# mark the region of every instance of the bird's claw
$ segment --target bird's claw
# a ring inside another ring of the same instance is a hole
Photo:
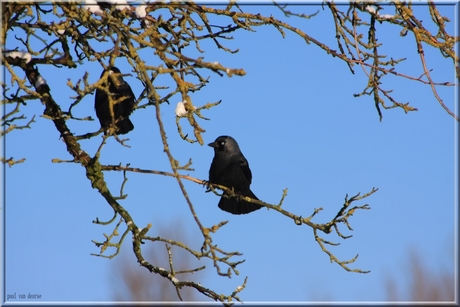
[[[240,202],[243,195],[242,196],[241,192],[237,191],[234,191],[232,188],[232,191],[235,195],[236,201],[239,202]]]
[[[211,191],[210,184],[210,182],[206,180],[202,180],[202,183],[200,183],[204,186],[202,187],[206,187],[206,191],[205,192],[207,193]]]

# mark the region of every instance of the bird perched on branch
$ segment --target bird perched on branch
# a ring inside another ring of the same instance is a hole
[[[107,77],[108,89],[109,95],[104,89],[97,89],[95,96],[95,111],[102,127],[106,130],[114,123],[116,128],[115,134],[125,134],[134,129],[134,127],[128,116],[133,112],[135,101],[135,97],[133,92],[128,83],[124,81],[120,71],[117,67],[111,67]],[[101,75],[101,79],[106,72],[105,71]],[[107,86],[105,82],[102,86]],[[111,99],[108,98],[110,94]]]
[[[219,136],[216,140],[207,145],[214,148],[214,157],[209,172],[209,183],[219,184],[232,189],[238,196],[230,196],[226,191],[221,198],[218,205],[220,209],[233,214],[246,214],[252,212],[261,208],[262,206],[242,200],[239,196],[245,196],[258,200],[258,199],[250,189],[250,185],[252,180],[252,174],[248,162],[241,152],[237,142],[230,136]]]

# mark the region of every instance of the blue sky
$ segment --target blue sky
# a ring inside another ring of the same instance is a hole
[[[347,272],[329,260],[314,240],[312,230],[306,226],[299,226],[273,210],[262,209],[249,215],[233,216],[217,208],[218,198],[195,183],[183,181],[203,225],[209,227],[226,219],[230,222],[213,235],[213,241],[227,251],[241,251],[246,261],[238,267],[241,274],[230,279],[217,276],[211,262],[201,262],[209,271],[200,282],[219,293],[230,294],[248,276],[247,287],[239,294],[242,301],[386,301],[385,280],[394,277],[402,289],[409,289],[408,264],[411,249],[419,252],[429,271],[454,273],[457,254],[456,236],[458,211],[455,199],[457,146],[454,119],[441,108],[428,86],[392,76],[383,78],[384,89],[394,89],[393,95],[402,102],[408,102],[419,111],[406,114],[400,109],[384,110],[381,123],[371,97],[354,98],[352,94],[361,92],[367,81],[360,67],[355,67],[355,75],[351,74],[346,64],[289,32],[284,40],[273,27],[258,27],[255,32],[236,32],[226,46],[241,49],[237,54],[231,55],[217,49],[212,43],[202,44],[204,61],[218,61],[226,67],[245,69],[246,76],[229,78],[211,74],[210,84],[191,96],[196,107],[222,99],[220,106],[202,112],[211,121],[198,120],[206,131],[203,135],[206,145],[220,135],[231,135],[237,140],[250,165],[253,176],[252,190],[262,201],[277,204],[284,188],[289,189],[283,209],[306,217],[319,207],[324,209],[312,220],[318,223],[329,221],[341,207],[346,194],[367,193],[374,187],[380,190],[357,205],[368,203],[372,210],[356,212],[350,220],[353,232],[341,228],[344,234],[353,234],[353,238],[343,241],[332,235],[322,237],[342,244],[330,248],[339,259],[347,260],[359,253],[359,258],[351,267],[372,271],[367,275]],[[43,106],[37,99],[21,109],[28,118],[37,114],[31,130],[14,131],[6,136],[6,157],[26,158],[26,163],[4,168],[6,181],[3,185],[6,202],[2,205],[5,245],[5,294],[33,293],[42,295],[42,301],[110,301],[114,296],[115,261],[89,255],[99,251],[90,240],[103,241],[103,233],[111,233],[113,227],[92,224],[93,219],[109,220],[113,212],[86,178],[84,168],[77,164],[51,162],[52,158],[71,159],[52,122],[42,117]],[[170,227],[180,233],[187,233],[193,247],[200,249],[202,237],[175,180],[169,177],[130,173],[124,191],[129,197],[120,202],[129,212],[139,227],[154,224],[148,234],[153,237],[161,227]],[[130,148],[124,148],[111,138],[102,150],[101,164],[131,163],[132,167],[170,171],[170,166],[161,144],[154,108],[135,111],[131,117],[135,127],[128,135]],[[182,172],[206,180],[213,155],[212,148],[182,141],[177,132],[174,110],[181,97],[174,96],[161,112],[172,154],[184,165],[192,157],[194,172]],[[336,47],[330,13],[319,6],[295,7],[310,15],[319,10],[319,14],[311,20],[286,19],[271,6],[243,6],[244,10],[283,18],[324,43]],[[384,45],[381,52],[393,58],[408,57],[398,70],[418,77],[423,72],[413,37],[399,37],[399,31],[378,23],[377,32]],[[53,97],[66,110],[72,101],[73,92],[66,87],[67,78],[77,81],[86,71],[90,72],[89,82],[97,82],[101,72],[100,64],[88,63],[72,70],[39,65],[40,72],[50,86]],[[453,64],[426,46],[426,55],[434,80],[454,82]],[[446,105],[458,113],[456,88],[437,88]],[[98,120],[91,122],[67,122],[75,135],[98,130]],[[88,95],[76,109],[76,116],[94,116],[94,95]],[[104,173],[112,194],[117,194],[123,178],[121,173]],[[81,142],[82,148],[93,156],[101,140],[100,136]],[[453,6],[438,7],[442,14],[450,18],[449,30],[453,33],[455,19]],[[126,77],[137,97],[142,91],[142,83],[133,77]],[[431,21],[425,6],[418,6],[415,10],[427,24]],[[125,60],[119,59],[116,64],[125,73],[132,73]],[[18,47],[13,35],[8,35],[7,48]],[[149,56],[144,59],[151,65],[159,64],[157,57]],[[184,53],[193,57],[196,53],[190,46]],[[131,245],[128,237],[123,250],[128,253]],[[191,131],[183,118],[184,132]],[[387,7],[383,13],[392,14],[393,10]],[[162,243],[158,247],[166,252]]]

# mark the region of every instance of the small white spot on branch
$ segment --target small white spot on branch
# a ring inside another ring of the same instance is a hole
[[[380,15],[378,16],[382,19],[392,19],[396,16],[388,14],[383,14],[385,15]]]
[[[98,4],[96,0],[84,0],[85,4],[82,6],[87,10],[88,10],[93,13],[99,13],[99,14],[103,13],[103,12]]]
[[[179,101],[176,107],[175,112],[176,116],[181,117],[185,116],[187,113],[186,109],[185,108],[184,103],[181,101],[180,103]]]
[[[109,0],[105,2],[107,2],[115,6],[116,9],[121,11],[125,9],[127,9],[131,10],[131,9],[126,0]]]
[[[138,18],[144,21],[144,23],[147,27],[148,26],[152,23],[150,21],[145,19],[146,15],[147,17],[147,13],[146,11],[147,5],[145,4],[139,4],[136,8],[135,13]]]
[[[376,14],[376,9],[372,6],[367,5],[365,8],[365,10],[372,14]],[[377,14],[378,16],[378,13]]]
[[[138,5],[135,11],[136,16],[139,18],[145,18],[147,14],[146,12],[146,8],[147,6],[142,4],[140,5]]]
[[[179,282],[179,280],[175,277],[170,274],[168,274],[168,279],[169,277],[174,284],[175,284]]]
[[[32,57],[33,56],[29,53],[24,51],[11,51],[13,52],[9,52],[5,53],[5,57],[17,58],[21,58],[26,60],[26,63],[28,63],[31,61]]]
[[[38,75],[37,79],[34,85],[37,90],[41,85],[42,85],[46,84],[46,80],[40,75]]]

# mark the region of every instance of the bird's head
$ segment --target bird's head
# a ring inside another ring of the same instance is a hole
[[[120,86],[120,84],[124,82],[120,69],[116,67],[111,67],[109,71],[108,72],[108,79],[107,77],[110,86],[114,86],[116,87]],[[106,70],[104,70],[101,75],[101,79],[103,77],[106,72]]]
[[[240,150],[237,142],[230,136],[220,136],[213,142],[208,144],[208,146],[213,147],[216,154],[226,152],[232,154],[236,154],[240,152]]]
[[[109,74],[113,74],[113,73],[117,74],[121,74],[121,70],[120,72],[119,68],[115,67],[111,67],[109,71]],[[106,71],[105,69],[101,74],[101,79]]]

